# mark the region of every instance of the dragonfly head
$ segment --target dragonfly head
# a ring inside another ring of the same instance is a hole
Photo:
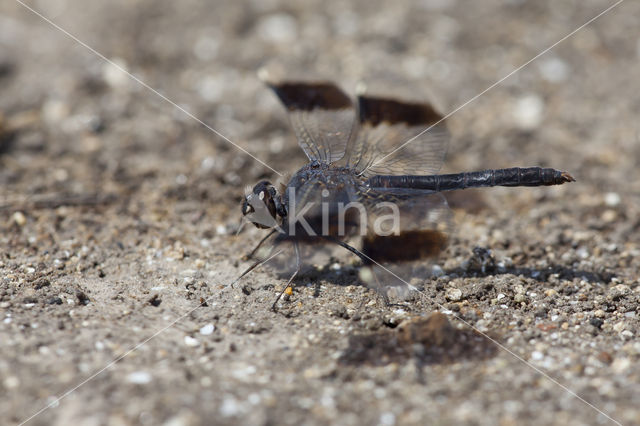
[[[281,198],[276,188],[269,181],[262,181],[254,186],[252,190],[248,191],[244,198],[242,206],[242,215],[259,228],[266,229],[275,228],[278,224],[278,218],[281,208]]]

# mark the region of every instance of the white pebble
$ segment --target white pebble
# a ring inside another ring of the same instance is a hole
[[[609,207],[615,207],[619,205],[621,201],[621,199],[620,195],[614,192],[609,192],[605,194],[604,200],[605,204]]]
[[[554,83],[558,83],[563,81],[567,79],[569,72],[569,66],[562,60],[558,58],[549,58],[545,60],[540,62],[539,67],[543,78],[548,81]]]
[[[205,101],[210,102],[217,102],[221,99],[224,94],[226,84],[222,79],[209,76],[202,78],[197,85],[198,93]]]
[[[279,43],[293,41],[297,36],[297,22],[291,15],[284,13],[275,13],[262,18],[257,25],[257,32],[260,37],[268,41]]]
[[[208,335],[212,334],[215,329],[215,327],[213,324],[209,323],[204,326],[199,330],[200,334],[204,335]]]
[[[622,321],[621,321],[617,323],[613,326],[614,331],[618,332],[618,333],[622,332],[625,328],[626,324]]]
[[[338,263],[336,262],[330,265],[330,270],[337,271],[338,271],[343,267]]]
[[[522,130],[529,131],[536,129],[541,124],[543,119],[544,103],[541,97],[534,95],[528,95],[521,98],[517,101],[512,113],[515,124]]]
[[[136,372],[131,373],[127,376],[127,380],[129,383],[142,385],[143,384],[147,384],[151,382],[152,378],[152,377],[148,372],[142,371],[138,371]]]
[[[223,417],[230,417],[235,416],[241,413],[241,409],[240,405],[235,398],[231,397],[226,397],[223,401],[219,409],[220,413]]]
[[[190,336],[185,336],[184,338],[184,342],[186,346],[193,347],[195,347],[199,345],[199,341],[196,339]]]
[[[202,160],[201,165],[201,169],[204,171],[208,171],[213,170],[216,164],[215,158],[211,156],[207,156]]]
[[[17,387],[20,385],[20,381],[18,377],[14,376],[8,376],[3,382],[4,386],[8,389],[12,389]]]
[[[123,86],[128,83],[130,78],[125,71],[126,71],[127,65],[123,59],[119,58],[115,58],[109,63],[105,63],[102,74],[104,79],[110,86],[114,87],[118,87]],[[112,65],[113,62],[116,65]]]
[[[250,404],[255,405],[259,404],[260,403],[262,398],[261,397],[260,395],[256,393],[253,393],[248,396],[247,400]]]
[[[589,256],[589,252],[585,248],[581,248],[577,250],[576,253],[581,259],[587,259]]]
[[[531,354],[531,360],[538,361],[542,360],[544,357],[543,353],[538,351],[533,351]]]
[[[380,425],[390,426],[395,425],[396,421],[396,419],[395,415],[391,412],[385,412],[380,415],[379,422]]]

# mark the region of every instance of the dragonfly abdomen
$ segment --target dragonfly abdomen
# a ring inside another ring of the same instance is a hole
[[[429,190],[437,192],[481,187],[504,186],[510,187],[523,186],[543,186],[558,185],[576,180],[566,172],[550,168],[532,167],[524,168],[514,167],[516,168],[497,169],[451,174],[421,176],[415,175],[393,176],[378,175],[369,179],[368,184],[375,188],[403,188]]]

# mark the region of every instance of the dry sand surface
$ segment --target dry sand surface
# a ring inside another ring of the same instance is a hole
[[[276,174],[13,0],[0,3],[0,423],[44,425],[353,424],[640,424],[639,312],[640,198],[640,2],[627,0],[451,116],[448,122],[453,135],[444,172],[537,165],[570,171],[578,182],[558,187],[490,190],[452,194],[456,225],[447,250],[436,261],[438,275],[405,277],[424,291],[402,306],[387,306],[375,292],[359,284],[357,259],[345,251],[333,263],[299,278],[292,295],[281,302],[278,314],[268,310],[284,280],[270,268],[261,268],[233,288],[227,286],[249,263],[242,258],[265,233],[249,226],[236,236],[244,187]],[[615,0],[426,0],[413,2],[353,1],[114,1],[30,0],[27,4],[278,171],[292,172],[305,163],[280,104],[256,76],[259,67],[278,64],[287,71],[328,77],[352,93],[358,80],[383,76],[409,82],[417,91],[430,91],[442,112],[452,111],[613,4]]]

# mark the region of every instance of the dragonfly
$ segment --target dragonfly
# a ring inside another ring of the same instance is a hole
[[[381,271],[391,272],[386,265],[429,261],[444,249],[452,229],[452,213],[442,192],[482,187],[504,186],[508,187],[560,185],[575,180],[569,173],[550,168],[536,167],[517,167],[448,174],[438,174],[444,161],[450,135],[443,117],[429,102],[411,101],[370,94],[360,89],[354,102],[340,87],[329,81],[283,81],[265,81],[285,107],[299,145],[309,160],[286,181],[276,184],[264,180],[247,189],[241,207],[244,219],[269,232],[248,256],[253,258],[260,248],[268,247],[267,252],[240,275],[239,279],[258,266],[287,250],[286,260],[291,264],[292,274],[271,308],[275,311],[278,302],[310,256],[326,247],[345,249],[359,258],[366,273],[360,273],[360,278],[369,286],[381,290],[398,286],[398,281],[407,282],[396,276],[388,286],[378,279]]]

